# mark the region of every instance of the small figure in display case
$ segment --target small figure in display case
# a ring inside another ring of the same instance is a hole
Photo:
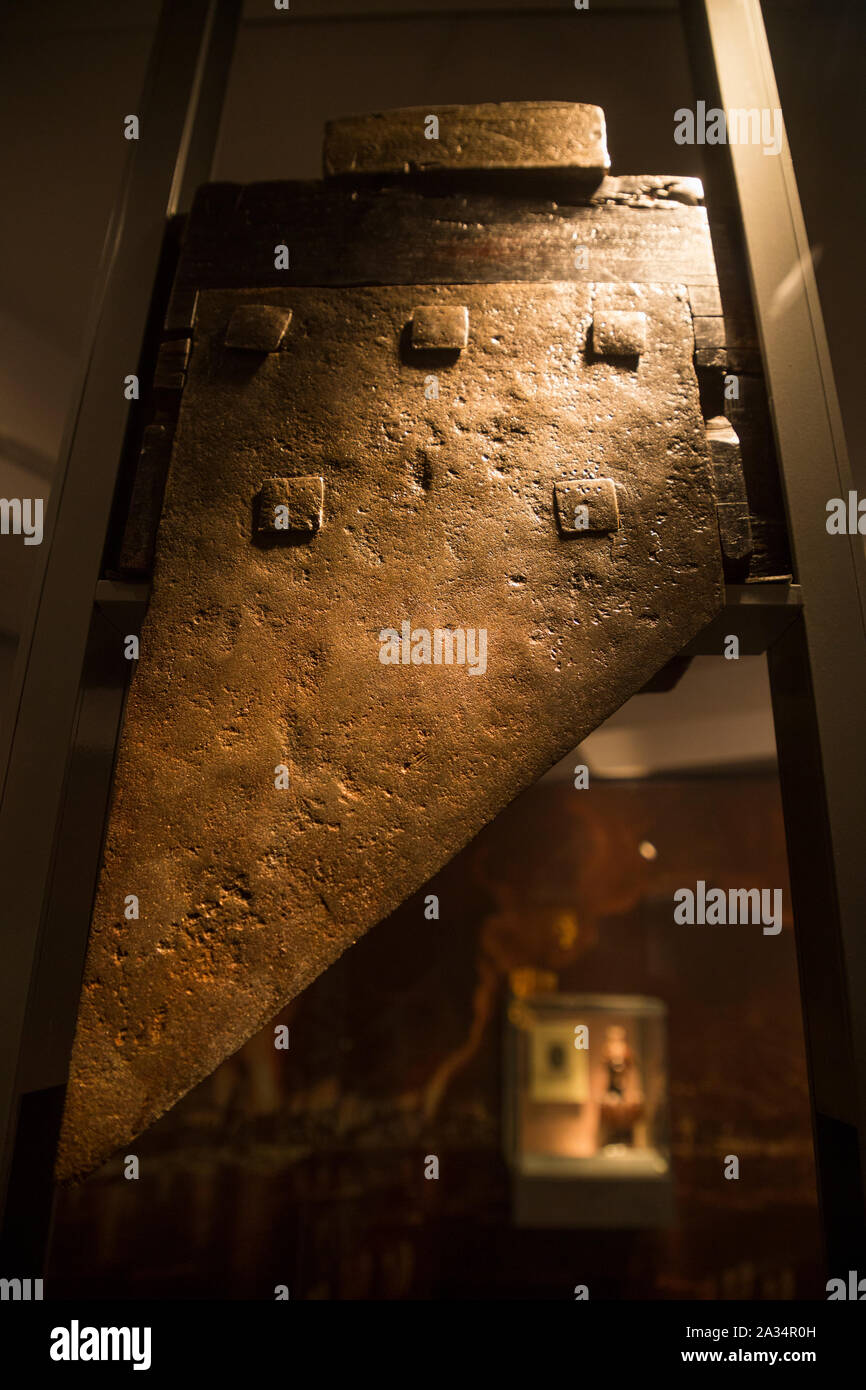
[[[625,1026],[611,1024],[605,1031],[605,1040],[602,1055],[607,1067],[607,1088],[601,1103],[602,1143],[605,1152],[634,1144],[634,1125],[643,1112],[643,1101],[632,1051],[628,1044]]]
[[[644,1103],[631,1049],[628,1045],[626,1030],[617,1023],[612,1023],[605,1031],[605,1044],[602,1054],[607,1066],[607,1089],[602,1100],[602,1146],[606,1153],[634,1143],[634,1126],[644,1110]]]
[[[666,1007],[662,1001],[641,996],[544,994],[512,994],[507,1023],[506,1106],[507,1151],[514,1178],[515,1220],[521,1225],[625,1227],[664,1226],[672,1221],[672,1190],[667,1139]]]

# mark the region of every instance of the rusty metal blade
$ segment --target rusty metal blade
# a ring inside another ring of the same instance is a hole
[[[85,1173],[138,1133],[237,1048],[365,932],[416,890],[511,800],[617,708],[714,616],[722,604],[722,573],[710,462],[693,366],[694,339],[686,290],[671,285],[505,284],[202,292],[160,533],[152,599],[129,701],[83,988],[57,1171],[62,1179]]]

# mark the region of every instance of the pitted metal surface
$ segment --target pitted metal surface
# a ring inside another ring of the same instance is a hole
[[[580,184],[595,188],[609,169],[604,112],[597,106],[570,102],[522,101],[443,106],[403,108],[336,119],[326,125],[323,162],[326,177],[474,171],[506,171],[510,173],[561,172]]]
[[[634,693],[710,619],[722,604],[722,575],[708,448],[693,367],[693,331],[685,287],[649,284],[619,287],[630,312],[645,315],[646,339],[636,364],[599,357],[592,349],[593,285],[573,283],[204,291],[175,443],[140,662],[131,690],[89,950],[58,1167],[61,1178],[84,1173],[141,1130],[267,1021],[361,935],[418,888],[510,801]],[[255,503],[268,480],[323,479],[323,524],[314,532],[259,530]],[[616,530],[564,533],[557,521],[554,486],[609,479],[619,511]],[[254,303],[292,312],[278,352],[232,351],[224,339],[239,310]],[[418,306],[467,309],[468,341],[461,351],[420,350],[411,343],[411,319]],[[130,893],[140,900],[138,920],[123,915]],[[399,657],[386,663],[382,655],[399,635]]]

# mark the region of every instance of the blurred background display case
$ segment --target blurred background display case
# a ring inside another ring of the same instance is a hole
[[[673,1214],[668,1131],[668,1082],[666,1058],[666,1005],[660,1000],[642,996],[550,993],[510,997],[507,1014],[506,1131],[507,1152],[513,1175],[514,1215],[517,1225],[568,1225],[619,1228],[656,1227],[670,1224]]]

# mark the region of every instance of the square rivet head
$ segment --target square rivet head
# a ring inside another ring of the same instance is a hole
[[[279,348],[292,317],[292,311],[273,306],[252,304],[236,307],[231,315],[225,337],[225,346],[229,348],[261,353],[274,352]]]
[[[413,312],[411,323],[411,345],[415,350],[438,351],[459,351],[467,346],[469,316],[467,307],[453,305],[417,306]]]
[[[590,478],[555,483],[554,490],[557,520],[562,534],[608,533],[617,530],[619,526],[618,507],[615,484],[611,478]]]
[[[637,358],[646,351],[646,313],[629,310],[608,310],[595,313],[593,319],[592,344],[593,352],[598,356],[613,358]]]
[[[272,477],[264,480],[258,496],[257,528],[260,533],[277,535],[291,533],[315,534],[322,524],[323,514],[324,482],[322,476],[306,475],[291,477]]]

